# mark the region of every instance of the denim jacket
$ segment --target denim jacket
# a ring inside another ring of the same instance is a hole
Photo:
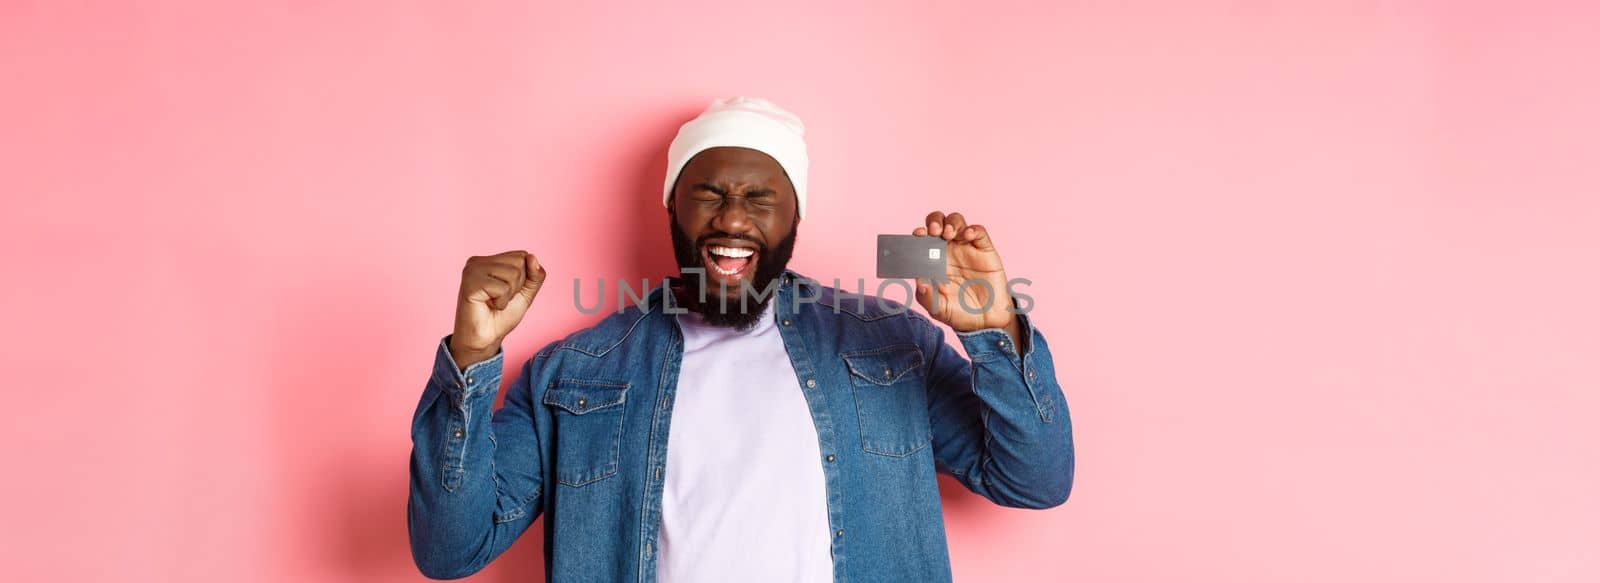
[[[498,556],[542,514],[547,580],[556,581],[654,582],[667,443],[684,340],[659,286],[641,307],[631,307],[546,346],[525,363],[499,409],[491,411],[502,379],[503,354],[459,370],[443,340],[413,419],[408,526],[412,555],[423,574],[433,578],[458,578],[476,572]],[[898,303],[837,291],[790,271],[783,274],[772,309],[815,427],[822,456],[835,581],[924,583],[951,579],[936,472],[945,472],[975,493],[1003,506],[1047,509],[1065,502],[1074,479],[1074,452],[1068,411],[1044,337],[1020,314],[1024,347],[1015,347],[1004,330],[990,329],[958,334],[970,361],[944,342],[942,329]]]

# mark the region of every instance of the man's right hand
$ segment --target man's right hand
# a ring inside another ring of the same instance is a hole
[[[470,257],[463,269],[453,332],[449,347],[452,357],[461,369],[490,358],[498,352],[502,341],[522,320],[546,278],[546,272],[533,254],[519,250],[488,256]]]

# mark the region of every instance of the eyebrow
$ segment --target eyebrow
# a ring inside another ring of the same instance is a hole
[[[692,188],[700,190],[706,190],[724,196],[728,194],[726,190],[708,182],[695,183]],[[775,190],[767,188],[748,190],[745,195],[746,197],[767,196],[772,196],[776,195]]]

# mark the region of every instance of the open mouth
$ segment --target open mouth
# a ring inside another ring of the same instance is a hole
[[[751,276],[759,254],[754,246],[741,241],[713,241],[702,245],[701,252],[709,275],[725,282],[736,282]]]

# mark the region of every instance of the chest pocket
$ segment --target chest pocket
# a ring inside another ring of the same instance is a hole
[[[557,483],[575,487],[587,485],[614,475],[618,471],[620,447],[628,383],[563,379],[552,382],[543,396],[543,403],[550,408],[555,425],[554,462]]]
[[[863,351],[848,352],[842,355],[849,371],[856,403],[863,449],[867,452],[892,457],[905,457],[922,450],[932,442],[922,368],[924,363],[920,349],[913,345],[904,344]]]

